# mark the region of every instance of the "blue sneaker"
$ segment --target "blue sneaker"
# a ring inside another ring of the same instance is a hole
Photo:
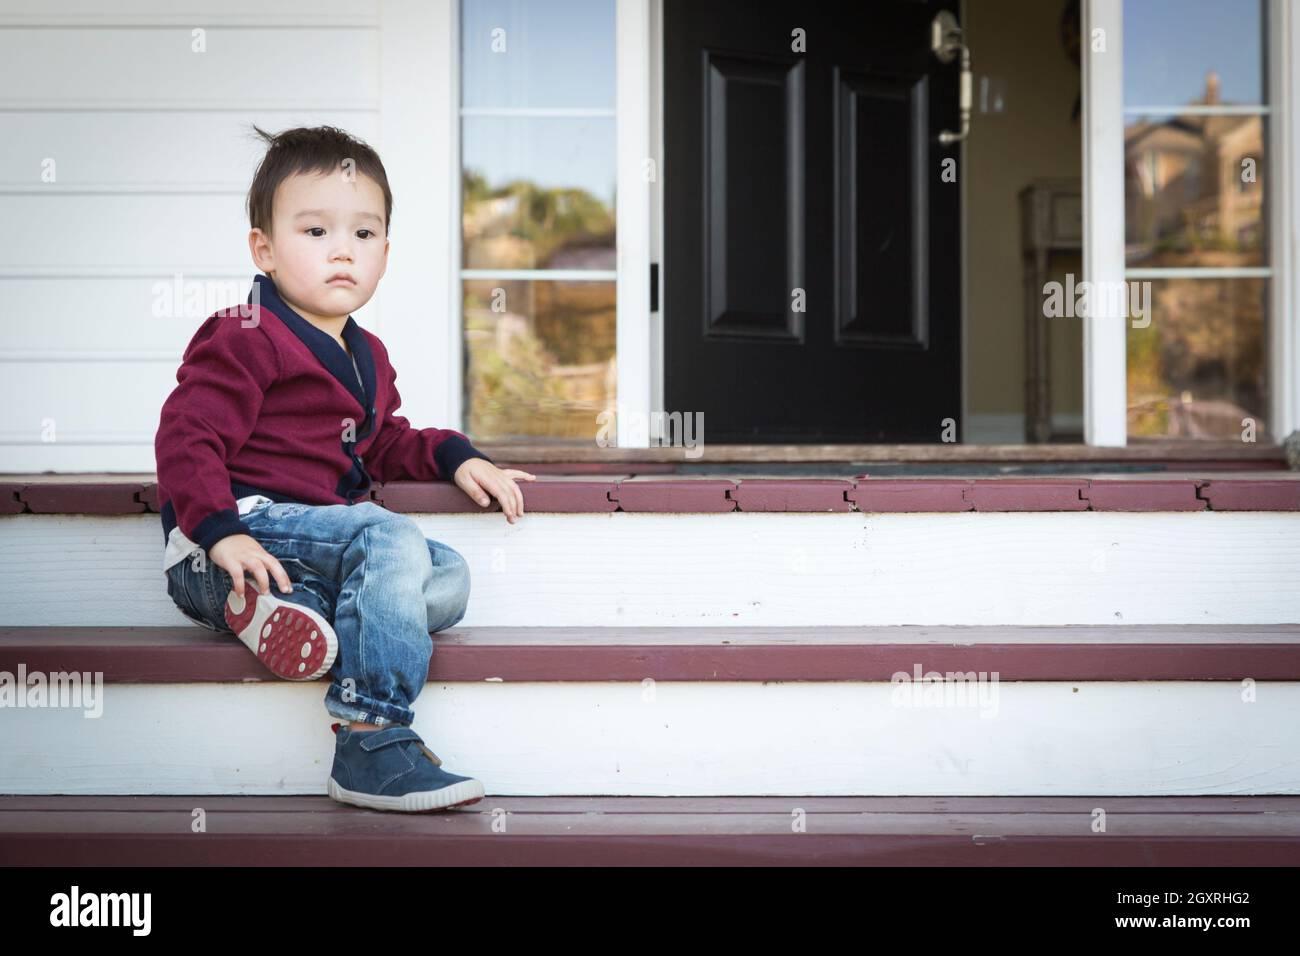
[[[424,745],[421,737],[408,726],[394,725],[375,730],[354,731],[345,724],[335,724],[336,754],[327,787],[328,795],[337,801],[371,809],[413,812],[445,809],[479,802],[486,792],[478,779],[452,774],[442,769],[440,759]]]

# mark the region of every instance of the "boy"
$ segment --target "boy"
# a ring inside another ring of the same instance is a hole
[[[401,402],[386,349],[378,337],[358,326],[349,314],[369,300],[386,268],[392,199],[383,164],[373,149],[336,127],[297,128],[273,136],[253,127],[268,146],[248,192],[249,248],[259,270],[247,305],[217,312],[200,326],[185,351],[177,386],[163,405],[155,446],[169,595],[188,618],[215,630],[233,632],[275,675],[295,681],[331,675],[324,705],[335,718],[336,753],[326,792],[340,802],[389,811],[437,810],[473,803],[485,795],[479,780],[449,773],[412,729],[412,703],[426,683],[432,632],[457,624],[466,611],[470,581],[467,563],[454,548],[425,538],[415,522],[365,499],[372,481],[449,479],[483,507],[495,496],[511,524],[524,512],[517,478],[535,479],[524,471],[499,469],[458,430],[416,429],[395,413]]]

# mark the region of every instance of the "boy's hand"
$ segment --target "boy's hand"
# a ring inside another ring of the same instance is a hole
[[[520,478],[534,481],[536,476],[520,470],[512,469],[502,470],[484,458],[470,458],[460,465],[453,476],[455,484],[481,506],[487,506],[491,503],[490,494],[498,499],[509,523],[514,523],[523,513],[523,494],[513,479]]]
[[[292,593],[292,583],[277,559],[265,551],[256,539],[246,534],[233,534],[221,539],[208,549],[209,558],[231,576],[233,590],[242,599],[244,594],[245,570],[250,571],[256,579],[260,593],[269,594],[268,570],[275,578],[282,592]]]

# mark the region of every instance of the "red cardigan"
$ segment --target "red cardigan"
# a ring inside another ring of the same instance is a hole
[[[476,456],[491,461],[458,430],[414,427],[396,412],[401,400],[384,343],[349,317],[342,332],[353,358],[327,333],[310,324],[283,301],[270,277],[258,274],[247,306],[219,311],[204,321],[186,348],[175,388],[163,404],[155,444],[158,491],[165,544],[174,527],[205,550],[226,536],[250,531],[239,515],[236,499],[259,493],[276,502],[350,504],[367,499],[372,480],[450,480],[461,463]]]

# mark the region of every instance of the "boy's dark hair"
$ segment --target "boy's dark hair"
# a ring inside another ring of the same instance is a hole
[[[351,160],[353,172],[371,177],[381,187],[385,202],[385,234],[390,229],[392,208],[392,196],[384,167],[377,153],[367,144],[343,130],[332,126],[299,127],[272,134],[254,125],[253,130],[269,146],[255,173],[247,198],[246,206],[252,228],[260,228],[269,235],[271,231],[273,201],[276,189],[289,176],[302,173],[328,173],[343,170],[345,161]]]

